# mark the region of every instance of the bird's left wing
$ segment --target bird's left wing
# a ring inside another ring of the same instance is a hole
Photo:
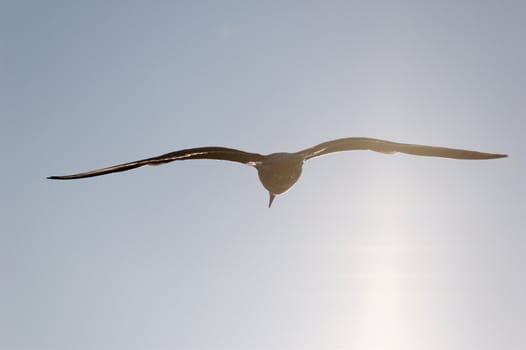
[[[380,139],[359,137],[350,137],[330,141],[308,148],[297,153],[303,154],[305,160],[315,157],[335,152],[343,151],[362,150],[368,150],[385,153],[403,153],[421,156],[425,156],[472,160],[481,159],[490,159],[508,157],[504,154],[483,153],[482,152],[451,148],[432,146],[413,144],[399,143]]]
[[[170,162],[179,160],[202,159],[207,159],[231,161],[246,164],[261,161],[262,155],[224,147],[202,147],[196,148],[186,149],[164,154],[159,156],[149,158],[121,164],[108,167],[70,175],[56,176],[49,176],[48,179],[61,179],[59,180],[75,179],[98,176],[116,172],[120,172],[148,165],[159,165]]]

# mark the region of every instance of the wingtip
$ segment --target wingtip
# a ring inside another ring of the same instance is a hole
[[[494,159],[507,158],[508,156],[508,154],[493,154],[491,158]]]
[[[46,177],[46,179],[57,180],[65,180],[72,179],[71,177],[65,176],[50,176]]]

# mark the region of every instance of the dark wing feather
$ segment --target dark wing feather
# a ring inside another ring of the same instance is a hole
[[[421,156],[425,156],[449,158],[460,159],[469,159],[473,160],[480,159],[490,159],[506,157],[508,155],[485,153],[475,151],[423,145],[399,143],[383,140],[371,138],[353,137],[329,141],[298,152],[304,156],[305,160],[330,153],[342,151],[361,150],[370,150],[385,153],[403,153]]]
[[[200,147],[176,151],[158,156],[141,160],[131,162],[112,166],[104,168],[76,174],[60,176],[51,176],[47,179],[59,179],[63,180],[70,179],[76,179],[103,175],[109,173],[120,172],[148,165],[159,165],[178,160],[203,159],[209,159],[231,161],[245,164],[262,160],[263,156],[256,153],[250,153],[234,149],[219,147]]]

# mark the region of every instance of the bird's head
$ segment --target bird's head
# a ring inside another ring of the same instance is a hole
[[[270,208],[275,197],[280,194],[284,193],[294,185],[300,177],[304,160],[302,156],[295,153],[274,153],[267,156],[261,161],[254,165],[258,171],[259,178],[264,187],[269,191],[269,207]]]

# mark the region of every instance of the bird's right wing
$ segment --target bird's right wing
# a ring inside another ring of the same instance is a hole
[[[350,137],[329,141],[298,152],[304,156],[305,160],[335,152],[358,150],[368,150],[390,154],[399,152],[409,154],[421,156],[425,156],[472,160],[483,159],[490,159],[506,157],[508,155],[487,153],[460,149],[432,146],[414,144],[398,143],[390,141],[372,138],[354,137]]]
[[[61,179],[59,180],[75,179],[98,176],[116,172],[120,172],[148,165],[159,165],[170,162],[179,160],[202,159],[207,159],[231,161],[246,164],[261,161],[263,156],[256,153],[250,153],[234,149],[222,147],[201,147],[197,148],[186,149],[164,154],[159,156],[149,158],[121,164],[108,167],[70,175],[54,176],[47,177],[50,179]]]

